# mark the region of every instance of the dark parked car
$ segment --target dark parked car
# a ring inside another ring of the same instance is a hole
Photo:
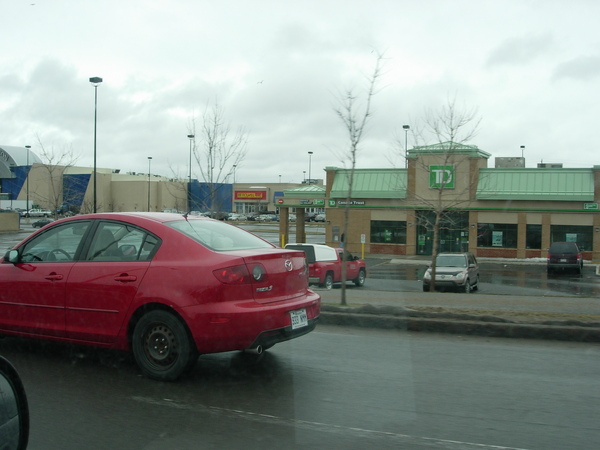
[[[233,225],[213,219],[169,213],[105,213],[79,216],[58,220],[34,233],[0,258],[0,334],[31,337],[131,351],[142,372],[149,377],[160,380],[175,380],[194,364],[200,354],[249,349],[258,354],[277,343],[301,336],[314,329],[320,312],[320,296],[308,288],[308,265],[303,252],[279,248],[260,238]]]
[[[572,270],[579,274],[582,274],[583,264],[583,260],[581,252],[579,248],[575,242],[553,242],[548,250],[547,259],[547,273],[553,273],[559,271]]]
[[[436,270],[435,285],[436,289],[441,289],[452,288],[463,292],[468,293],[479,288],[479,265],[475,256],[471,253],[440,253],[436,259]],[[425,272],[423,280],[423,291],[428,292],[431,288],[432,269],[431,266]]]
[[[35,228],[40,228],[54,221],[50,219],[41,219],[32,223],[32,227]]]

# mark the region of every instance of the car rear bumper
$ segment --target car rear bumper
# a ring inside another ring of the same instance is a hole
[[[320,296],[309,289],[308,294],[296,299],[263,304],[250,300],[212,303],[184,308],[180,311],[190,330],[196,344],[199,353],[212,353],[246,349],[255,347],[257,343],[265,347],[306,334],[314,329],[320,313]],[[307,325],[292,330],[291,312],[306,310]]]
[[[318,321],[318,317],[308,320],[308,325],[301,328],[294,329],[290,326],[278,329],[266,331],[260,334],[252,344],[247,348],[252,349],[261,346],[266,349],[277,343],[296,338],[306,334],[314,330]]]
[[[580,263],[549,263],[548,265],[547,263],[547,268],[551,270],[575,270],[579,269],[584,265]]]

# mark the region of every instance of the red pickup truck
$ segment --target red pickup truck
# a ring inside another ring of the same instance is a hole
[[[346,280],[353,281],[356,286],[363,287],[366,277],[366,265],[364,261],[341,248],[333,248],[325,245],[304,243],[298,243],[294,244],[287,244],[285,248],[300,250],[305,252],[309,268],[309,282],[326,288],[331,289],[334,283],[340,283],[342,275],[342,265],[344,261],[346,265]]]

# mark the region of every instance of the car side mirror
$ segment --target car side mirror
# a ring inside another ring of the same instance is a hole
[[[5,253],[4,260],[6,262],[13,263],[11,264],[16,264],[19,260],[19,253],[18,251],[13,249],[14,250],[9,250]]]
[[[19,375],[10,362],[4,358],[0,356],[0,441],[2,441],[2,448],[23,450],[27,448],[29,435],[29,410],[25,390]]]

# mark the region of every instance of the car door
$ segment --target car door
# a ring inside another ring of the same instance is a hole
[[[158,239],[144,230],[123,222],[101,221],[90,239],[90,243],[82,260],[75,264],[69,276],[66,298],[66,324],[67,336],[74,339],[99,343],[110,343],[114,341],[119,332],[142,280],[150,264],[150,259],[154,252],[147,250],[157,247]]]
[[[479,270],[479,266],[477,262],[476,257],[472,254],[469,253],[467,256],[467,260],[468,274],[470,281],[471,279],[471,284],[475,284],[478,282]]]
[[[42,233],[35,235],[17,249],[18,257],[14,264],[5,260],[0,266],[0,329],[9,330],[27,334],[58,337],[65,337],[65,294],[67,279],[80,252],[83,237],[90,225],[90,221],[74,221],[51,227]]]
[[[358,276],[359,264],[354,258],[352,254],[348,252],[344,252],[343,249],[338,249],[338,253],[341,260],[344,261],[343,264],[346,264],[346,280],[352,280]]]

